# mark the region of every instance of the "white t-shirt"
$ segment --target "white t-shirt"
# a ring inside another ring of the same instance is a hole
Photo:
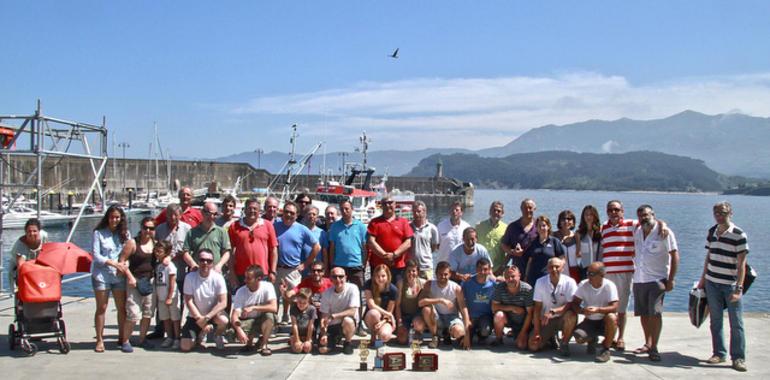
[[[561,274],[556,287],[553,286],[548,275],[542,277],[537,280],[534,289],[534,301],[543,303],[542,314],[544,314],[552,309],[560,307],[571,301],[577,289],[577,285],[574,279],[567,275]]]
[[[634,259],[635,270],[633,278],[633,283],[644,283],[653,282],[668,278],[670,263],[670,252],[678,249],[676,240],[673,231],[669,230],[667,238],[659,235],[660,225],[657,221],[648,236],[644,238],[643,228],[637,228],[634,232],[634,243],[636,252]]]
[[[439,248],[437,257],[435,263],[436,264],[441,261],[448,261],[451,252],[459,245],[463,243],[462,237],[464,229],[471,227],[467,222],[461,219],[459,225],[455,226],[451,224],[450,219],[445,219],[438,224],[439,242]]]
[[[251,306],[260,305],[266,305],[271,301],[277,299],[273,284],[265,281],[260,281],[258,289],[254,292],[253,292],[245,285],[239,288],[232,300],[232,307],[236,310]],[[257,318],[263,313],[254,311],[249,313],[244,317],[240,318]]]
[[[199,271],[188,273],[185,278],[183,291],[184,295],[188,295],[193,297],[193,301],[201,314],[208,314],[214,307],[217,303],[219,295],[227,295],[227,290],[225,280],[221,274],[212,269],[207,277],[203,278],[199,275]]]
[[[482,258],[488,259],[494,268],[494,263],[491,263],[491,259],[485,247],[480,244],[475,244],[473,252],[470,254],[466,254],[464,248],[466,247],[462,244],[458,246],[450,253],[448,261],[450,264],[451,270],[460,274],[469,274],[476,275],[476,265],[478,260]]]
[[[156,293],[159,300],[165,300],[168,295],[168,287],[171,274],[172,275],[177,275],[177,270],[176,266],[173,262],[169,262],[169,264],[165,265],[162,263],[158,264],[155,270],[155,281]],[[173,296],[176,296],[178,293],[178,289],[176,288]]]
[[[360,293],[358,287],[354,284],[350,283],[346,283],[342,292],[337,293],[334,286],[330,287],[322,293],[321,300],[320,310],[322,314],[329,314],[338,313],[353,307],[357,308],[360,307]],[[341,323],[341,320],[338,319],[331,322],[332,325]],[[358,319],[358,313],[355,313],[353,318]]]
[[[592,286],[587,278],[580,283],[574,295],[582,300],[583,307],[606,307],[611,302],[619,300],[616,286],[611,280],[604,279],[601,287],[597,289]],[[587,319],[594,320],[601,320],[606,315],[597,313],[586,316]]]

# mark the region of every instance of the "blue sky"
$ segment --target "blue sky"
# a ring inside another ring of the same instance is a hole
[[[712,114],[737,111],[757,116],[770,117],[770,2],[762,1],[578,1],[311,1],[281,2],[233,1],[209,2],[169,1],[0,1],[3,18],[0,42],[0,114],[31,114],[39,97],[48,115],[97,124],[105,114],[112,140],[130,143],[129,156],[146,157],[154,121],[159,125],[162,142],[175,156],[216,157],[256,149],[288,151],[289,128],[294,122],[300,126],[300,150],[323,140],[330,150],[351,150],[363,129],[373,138],[372,150],[436,147],[482,148],[502,145],[531,128],[551,123],[562,124],[590,119],[658,118],[688,109]],[[386,57],[398,46],[401,55],[397,60]]]

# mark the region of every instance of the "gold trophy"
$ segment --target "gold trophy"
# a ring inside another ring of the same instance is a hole
[[[368,371],[368,362],[369,350],[368,348],[369,344],[369,340],[361,340],[359,346],[359,350],[360,364],[359,371]]]
[[[415,340],[415,341],[412,342],[411,349],[411,355],[414,361],[415,358],[415,355],[421,353],[421,347],[420,342]]]

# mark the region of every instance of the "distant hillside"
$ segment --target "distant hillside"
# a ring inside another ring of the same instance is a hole
[[[413,176],[434,176],[437,160],[442,160],[445,175],[474,183],[477,187],[490,188],[563,189],[621,191],[641,190],[648,191],[675,191],[702,192],[721,191],[729,186],[729,179],[709,168],[700,160],[648,151],[617,154],[601,154],[553,151],[545,152],[516,154],[501,158],[481,157],[475,154],[433,155],[422,160],[408,175]]]
[[[592,153],[619,153],[635,151],[655,151],[703,160],[711,168],[724,174],[770,178],[770,118],[753,117],[741,114],[723,114],[711,116],[691,111],[686,111],[667,118],[652,120],[633,120],[625,118],[613,121],[592,120],[560,126],[550,125],[532,129],[503,147],[486,149],[475,152],[482,156],[503,157],[512,154],[555,150]]]

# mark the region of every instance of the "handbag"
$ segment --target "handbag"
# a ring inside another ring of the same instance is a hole
[[[148,296],[152,294],[154,290],[154,288],[150,278],[146,277],[141,278],[137,279],[136,288],[138,292],[141,296]]]
[[[689,295],[689,303],[688,308],[690,321],[692,325],[698,328],[702,325],[709,313],[708,305],[705,290],[697,288],[697,282],[694,283]]]
[[[743,294],[745,294],[756,279],[758,275],[755,269],[752,267],[747,263],[746,262],[744,279],[743,286]]]

